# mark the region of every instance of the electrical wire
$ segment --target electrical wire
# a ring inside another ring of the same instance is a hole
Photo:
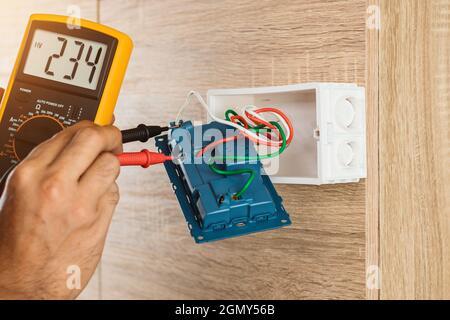
[[[247,118],[253,122],[258,125],[263,125],[269,128],[273,129],[275,128],[274,126],[270,124],[270,122],[265,119],[257,114],[257,113],[251,110],[244,110],[244,112]]]
[[[208,114],[210,118],[219,123],[231,126],[239,131],[239,134],[212,142],[200,150],[196,156],[199,157],[203,156],[205,152],[222,144],[243,138],[247,138],[256,144],[274,147],[278,147],[277,151],[263,155],[251,156],[240,156],[236,155],[230,156],[224,155],[221,157],[223,161],[230,160],[242,160],[246,161],[266,159],[276,157],[283,153],[292,141],[294,136],[294,128],[288,117],[282,112],[276,108],[272,108],[268,107],[259,109],[252,105],[244,106],[242,116],[232,109],[225,110],[225,120],[215,116],[199,93],[195,91],[190,91],[187,96],[185,101],[178,111],[175,122],[179,123],[183,112],[190,102],[191,96],[195,97]],[[255,178],[255,172],[251,169],[229,170],[222,170],[217,167],[215,162],[219,158],[213,156],[210,160],[209,168],[214,172],[221,175],[227,175],[250,174],[249,178],[241,189],[237,193],[233,195],[234,200],[240,198],[243,193],[245,193]],[[276,118],[278,121],[271,121],[265,118],[263,114],[268,114]],[[274,140],[270,132],[274,130],[278,131],[278,140]]]
[[[200,157],[204,155],[206,151],[207,151],[214,148],[219,145],[225,143],[239,139],[245,137],[241,135],[237,136],[232,136],[215,141],[209,144],[203,148],[197,153],[196,157]]]
[[[255,111],[257,114],[262,113],[271,113],[278,117],[282,123],[285,127],[286,128],[288,128],[288,133],[286,134],[287,138],[287,142],[288,146],[292,141],[294,136],[294,129],[292,124],[288,117],[282,112],[275,108],[271,108],[268,107],[264,108],[258,109]]]
[[[241,195],[245,193],[253,181],[255,177],[255,173],[253,169],[230,170],[221,170],[215,166],[215,161],[208,165],[212,171],[218,174],[223,175],[234,175],[246,173],[251,173],[247,181],[244,185],[234,196],[235,199],[239,199]],[[242,157],[238,156],[231,156],[233,157],[226,156],[221,159],[226,160],[256,160],[276,157],[283,153],[286,148],[287,141],[286,140],[286,136],[281,126],[277,122],[273,121],[269,123],[279,130],[279,131],[283,141],[281,148],[274,153],[260,156],[246,156]],[[240,136],[233,136],[223,139],[219,140],[208,145],[199,152],[196,157],[203,155],[207,148],[209,149],[223,143],[235,140]],[[210,160],[214,161],[218,159],[215,157]]]
[[[222,157],[222,160],[240,160],[251,161],[265,159],[273,158],[278,156],[284,152],[287,146],[287,143],[286,136],[283,130],[280,125],[276,122],[275,121],[271,121],[270,123],[275,126],[279,131],[282,137],[282,146],[276,151],[272,153],[262,155],[252,156],[238,156],[240,155],[226,156],[226,155]]]
[[[236,116],[238,115],[238,113],[231,109],[227,109],[225,112],[225,117],[227,121],[231,121],[229,114],[233,114],[231,115]]]
[[[250,121],[254,121],[256,119],[263,123],[267,123],[267,120],[259,113],[267,113],[271,114],[277,118],[283,125],[286,130],[286,134],[288,141],[288,146],[293,138],[293,131],[294,133],[293,127],[290,121],[286,115],[279,110],[275,108],[264,108],[258,109],[254,106],[246,106],[244,109],[244,114]]]
[[[200,104],[214,121],[233,127],[244,133],[248,136],[250,136],[257,140],[265,141],[266,143],[270,140],[263,136],[261,136],[256,133],[255,132],[245,128],[240,125],[220,118],[215,116],[210,110],[208,106],[204,100],[198,92],[194,91],[190,91],[188,94],[186,99],[184,103],[180,108],[175,119],[175,123],[178,123],[184,110],[190,103],[191,96],[194,96],[198,100]]]
[[[248,179],[242,188],[236,193],[233,196],[234,199],[239,199],[247,190],[249,188],[255,177],[255,171],[251,169],[228,170],[222,170],[217,167],[215,163],[213,163],[209,165],[209,167],[212,171],[220,175],[230,176],[231,175],[250,174],[249,178]]]
[[[278,156],[283,153],[287,146],[286,136],[283,130],[277,122],[273,121],[271,123],[279,132],[281,137],[282,143],[280,149],[273,153],[268,154],[264,155],[252,156],[253,157],[247,156],[236,156],[238,155],[230,156],[224,156],[222,160],[257,160],[271,158]],[[203,156],[207,151],[221,144],[242,138],[244,136],[230,136],[232,137],[227,137],[213,142],[209,144],[199,151],[196,156],[199,157]]]

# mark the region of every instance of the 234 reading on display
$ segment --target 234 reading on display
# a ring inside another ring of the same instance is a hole
[[[107,49],[107,45],[102,43],[37,29],[34,35],[24,69],[25,74],[69,84],[93,90],[96,89]]]

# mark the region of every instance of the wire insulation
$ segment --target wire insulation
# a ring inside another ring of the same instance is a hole
[[[218,118],[213,114],[208,106],[199,93],[191,90],[188,94],[184,103],[180,108],[176,117],[176,123],[179,123],[184,109],[189,105],[192,95],[196,98],[208,114],[210,118],[219,123],[233,127],[239,131],[237,135],[224,138],[208,144],[197,153],[196,157],[201,157],[205,155],[206,151],[213,149],[222,144],[244,138],[251,140],[257,145],[261,145],[279,148],[275,152],[271,152],[267,154],[253,156],[245,155],[244,156],[236,155],[228,156],[224,154],[220,157],[222,161],[232,160],[255,161],[277,157],[283,153],[293,140],[294,134],[294,128],[288,117],[282,112],[276,108],[270,107],[258,108],[252,105],[248,105],[243,108],[241,115],[232,109],[227,109],[224,114],[225,119]],[[209,168],[217,174],[228,176],[242,174],[249,174],[249,178],[241,189],[237,193],[233,195],[233,199],[239,199],[247,190],[255,178],[255,172],[251,169],[229,170],[222,170],[217,167],[215,161],[220,159],[216,157],[210,158]],[[276,119],[275,121],[266,118],[265,113]],[[270,133],[277,130],[277,139]]]
[[[253,131],[245,128],[240,125],[220,118],[215,116],[210,110],[210,109],[204,100],[198,92],[194,91],[190,91],[188,94],[184,104],[180,108],[176,117],[175,122],[176,124],[181,120],[181,116],[184,110],[190,103],[191,96],[194,96],[198,100],[200,104],[214,121],[233,127],[243,132],[247,135],[252,137],[257,140],[263,140],[261,141],[271,142],[265,137],[259,135]]]
[[[209,166],[212,171],[218,174],[223,175],[229,176],[232,175],[249,174],[250,175],[248,179],[242,188],[236,193],[232,196],[236,199],[239,199],[247,190],[249,188],[255,177],[255,173],[254,170],[250,169],[228,170],[222,170],[217,167],[215,163],[213,163],[209,165]]]

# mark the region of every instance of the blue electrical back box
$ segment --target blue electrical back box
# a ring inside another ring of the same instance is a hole
[[[223,239],[286,226],[291,224],[290,219],[282,204],[282,199],[277,193],[269,177],[264,173],[261,162],[257,160],[249,161],[216,161],[218,168],[222,170],[251,169],[255,172],[255,178],[245,193],[238,199],[232,196],[245,185],[249,177],[248,173],[227,176],[218,174],[212,171],[208,164],[209,158],[222,159],[223,154],[235,154],[251,156],[256,156],[256,151],[251,141],[247,139],[240,139],[220,145],[203,157],[196,157],[197,153],[210,142],[207,135],[225,137],[237,134],[236,130],[230,126],[214,122],[199,126],[195,126],[189,121],[184,123],[178,128],[174,129],[167,135],[156,137],[156,145],[160,151],[166,154],[172,153],[178,160],[168,161],[164,164],[167,172],[191,233],[197,243]]]

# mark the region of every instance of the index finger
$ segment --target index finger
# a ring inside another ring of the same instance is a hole
[[[80,128],[75,134],[69,143],[56,158],[50,166],[54,170],[64,172],[67,177],[69,178],[78,180],[91,165],[100,154],[104,152],[110,152],[117,154],[122,152],[122,138],[120,130],[113,126],[103,126],[93,125]]]
[[[56,135],[40,144],[30,152],[26,159],[28,161],[32,161],[36,162],[39,166],[46,167],[53,162],[71,140],[75,134],[79,130],[84,127],[92,126],[92,121],[82,121],[61,131],[56,134]]]

